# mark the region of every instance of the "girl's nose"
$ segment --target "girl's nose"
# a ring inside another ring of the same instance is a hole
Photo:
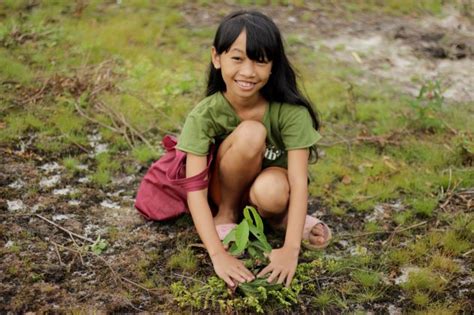
[[[253,61],[249,60],[247,60],[243,65],[243,66],[241,69],[240,74],[247,77],[253,77],[256,75],[255,70],[255,65]]]

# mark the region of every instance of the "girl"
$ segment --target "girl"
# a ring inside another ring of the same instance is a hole
[[[238,11],[226,16],[217,30],[212,49],[206,98],[193,109],[187,118],[178,142],[177,149],[187,152],[186,177],[198,174],[206,168],[210,145],[214,143],[218,148],[210,175],[209,189],[188,193],[188,205],[198,233],[210,255],[216,274],[232,287],[242,282],[254,280],[254,276],[239,260],[229,254],[220,241],[236,226],[242,206],[252,204],[273,227],[287,229],[283,247],[273,250],[269,256],[270,263],[257,276],[270,274],[267,281],[290,284],[295,273],[302,239],[306,239],[314,248],[324,248],[332,235],[327,225],[315,218],[307,215],[307,172],[308,160],[315,157],[315,144],[321,137],[318,132],[319,122],[310,102],[298,91],[295,73],[286,57],[279,30],[270,18],[256,11]]]

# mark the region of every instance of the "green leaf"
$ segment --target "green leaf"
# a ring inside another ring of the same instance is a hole
[[[240,252],[243,252],[247,246],[249,239],[249,226],[248,221],[244,220],[237,226],[235,236],[235,240],[237,247]]]
[[[228,233],[224,239],[223,242],[224,245],[228,245],[231,242],[235,242],[236,238],[236,226],[235,228],[231,230],[232,231]]]
[[[248,223],[252,225],[253,224],[254,224],[252,217],[251,218],[249,210],[250,206],[246,206],[243,211],[244,216],[245,220],[247,220]]]
[[[261,231],[263,235],[264,230],[264,227],[263,222],[258,212],[254,207],[248,206],[244,209],[244,211],[248,209],[250,210],[253,216],[257,229]]]
[[[271,252],[272,248],[270,244],[268,242],[264,233],[257,229],[255,226],[251,225],[249,228],[250,232],[254,235],[265,249],[264,251],[268,253]]]

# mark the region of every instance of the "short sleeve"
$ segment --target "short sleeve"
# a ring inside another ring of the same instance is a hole
[[[281,110],[280,114],[281,138],[286,150],[308,148],[312,146],[321,139],[321,135],[314,128],[312,124],[312,119],[309,112],[305,107],[301,106],[284,104]]]
[[[211,124],[212,122],[203,115],[197,111],[192,111],[188,116],[185,122],[181,133],[178,139],[178,143],[176,148],[182,151],[192,153],[198,155],[207,155],[209,150],[210,145],[213,140],[213,137],[211,133],[212,128]]]

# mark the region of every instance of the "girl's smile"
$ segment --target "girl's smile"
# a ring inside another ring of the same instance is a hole
[[[267,83],[271,73],[272,65],[272,61],[259,61],[253,60],[248,57],[246,52],[247,42],[247,37],[244,29],[240,34],[228,50],[219,55],[214,47],[212,49],[212,61],[216,69],[220,69],[226,88],[225,94],[229,101],[235,101],[239,103],[243,101],[248,104],[254,104],[260,99],[259,91]]]

